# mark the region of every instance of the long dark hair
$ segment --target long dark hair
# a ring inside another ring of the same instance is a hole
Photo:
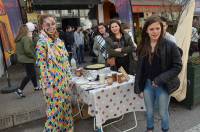
[[[22,37],[27,36],[27,35],[29,31],[28,32],[28,27],[24,24],[22,25],[21,26],[18,31],[17,35],[15,39],[15,43],[16,42],[20,41]]]
[[[147,30],[150,25],[154,23],[159,22],[159,23],[161,27],[161,33],[157,42],[155,49],[155,53],[157,54],[158,46],[161,41],[163,37],[163,25],[161,20],[159,16],[153,16],[149,17],[146,21],[142,30],[142,32],[141,43],[139,45],[137,50],[138,56],[142,56],[142,57],[146,56],[150,57],[148,59],[151,64],[151,61],[153,57],[151,53],[151,45],[149,34],[148,35]]]
[[[116,38],[114,32],[113,34],[111,30],[111,26],[113,23],[117,23],[115,24],[119,25],[120,29],[120,33],[124,34],[123,28],[122,27],[119,21],[115,19],[112,19],[109,24],[109,32],[110,36],[114,36],[112,37]]]

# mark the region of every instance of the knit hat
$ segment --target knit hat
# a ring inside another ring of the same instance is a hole
[[[35,29],[35,25],[31,22],[27,22],[26,25],[29,31],[29,32],[33,32]]]

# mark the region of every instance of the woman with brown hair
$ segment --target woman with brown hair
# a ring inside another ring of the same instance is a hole
[[[115,20],[111,20],[110,24],[109,25],[110,35],[106,40],[107,43],[108,59],[114,57],[115,59],[115,65],[110,68],[117,71],[121,66],[125,69],[126,72],[130,74],[134,74],[134,69],[135,71],[133,64],[133,57],[132,53],[134,48],[133,47],[133,42],[131,38],[128,33],[124,32],[119,21]]]
[[[70,81],[71,75],[69,69],[68,54],[63,41],[58,38],[58,33],[56,29],[56,22],[54,17],[50,15],[42,15],[39,19],[40,34],[38,42],[36,46],[36,53],[37,59],[36,63],[40,70],[40,84],[43,90],[47,105],[47,120],[45,124],[44,132],[73,132],[73,121],[72,117],[71,98]]]
[[[23,90],[24,88],[30,80],[31,80],[34,86],[35,90],[39,90],[38,84],[37,83],[36,74],[35,65],[34,67],[35,61],[35,52],[34,45],[32,39],[32,32],[33,32],[35,28],[33,23],[29,22],[24,25],[21,26],[17,35],[15,39],[16,45],[16,50],[17,58],[18,62],[22,63],[24,65],[26,73],[26,75],[23,79],[20,85],[20,86],[15,93],[20,97],[25,97],[24,93],[23,95]]]
[[[170,94],[178,88],[180,84],[180,80],[178,79],[178,75],[181,71],[182,67],[181,55],[178,48],[175,43],[169,40],[164,38],[163,31],[163,25],[160,17],[156,16],[151,16],[153,17],[148,18],[145,23],[142,32],[142,40],[138,48],[138,63],[136,72],[135,85],[135,93],[139,95],[139,97],[144,98],[146,109],[147,132],[152,132],[154,128],[154,112],[155,104],[158,104],[159,111],[161,118],[161,127],[163,132],[168,132],[169,128],[169,115],[168,111],[170,99]]]

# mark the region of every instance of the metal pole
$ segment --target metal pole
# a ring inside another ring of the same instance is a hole
[[[0,36],[0,44],[2,44],[2,48],[1,48],[3,56],[4,64],[4,68],[6,75],[8,87],[6,87],[2,89],[1,88],[1,93],[5,93],[3,94],[7,93],[10,93],[15,91],[18,89],[16,87],[12,87],[11,84],[9,76],[8,69],[6,62],[4,50],[3,45],[1,39],[1,34]]]

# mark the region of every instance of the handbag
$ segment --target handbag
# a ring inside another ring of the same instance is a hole
[[[17,64],[17,55],[14,53],[10,55],[10,59],[11,65],[13,65]]]
[[[109,66],[115,66],[116,64],[116,58],[114,57],[110,57],[112,58],[108,58],[107,61],[106,61]]]

